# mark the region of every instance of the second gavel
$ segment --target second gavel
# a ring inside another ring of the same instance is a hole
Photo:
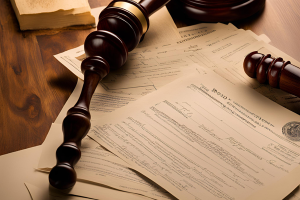
[[[64,120],[62,125],[64,136],[64,141],[58,148],[56,152],[57,164],[54,166],[49,175],[49,181],[52,186],[59,189],[67,189],[73,187],[76,182],[76,173],[73,166],[78,162],[81,156],[80,146],[82,140],[87,134],[91,125],[90,121],[91,117],[89,107],[92,96],[98,84],[110,71],[121,67],[127,61],[128,52],[132,51],[139,43],[143,38],[149,27],[149,16],[170,1],[168,0],[143,0],[138,3],[132,0],[114,0],[100,13],[97,30],[89,34],[86,39],[84,44],[84,48],[87,58],[81,63],[81,69],[84,74],[84,84],[79,98],[75,106],[68,110],[67,115]]]
[[[297,96],[300,97],[300,68],[294,65],[292,65],[290,61],[285,61],[281,58],[272,58],[270,54],[265,55],[255,51],[250,53],[245,57],[244,62],[244,70],[247,75],[252,78],[257,78],[258,82],[264,84],[269,83],[272,87],[276,88],[280,88],[282,90]]]

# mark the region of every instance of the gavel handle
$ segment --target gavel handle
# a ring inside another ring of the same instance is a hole
[[[56,152],[57,164],[52,169],[49,175],[49,181],[52,186],[59,189],[69,189],[75,185],[77,177],[74,166],[81,157],[81,153],[80,149],[81,141],[89,131],[91,124],[90,122],[91,116],[89,112],[89,107],[92,96],[99,82],[109,73],[110,69],[116,69],[122,66],[127,60],[128,51],[133,50],[147,30],[149,26],[149,16],[154,12],[166,4],[170,0],[142,0],[139,4],[132,0],[113,0],[106,9],[103,10],[100,16],[97,28],[98,30],[89,34],[84,43],[85,52],[88,57],[82,62],[81,67],[84,77],[84,83],[81,94],[77,103],[68,112],[66,117],[63,122],[64,141],[58,148]]]
[[[272,58],[270,54],[265,55],[255,51],[250,53],[245,57],[243,67],[244,65],[244,70],[247,75],[252,78],[256,78],[259,83],[265,84],[269,83],[272,87],[276,88],[280,88],[282,90],[297,96],[300,97],[300,68],[296,66],[291,64],[290,61],[285,61],[281,58]]]
[[[89,112],[89,107],[92,96],[100,80],[108,74],[109,70],[109,64],[105,60],[100,57],[94,56],[84,60],[81,65],[82,70],[84,73],[84,84],[79,98],[75,106],[68,110],[67,115],[64,120],[62,126],[64,135],[64,139],[63,143],[59,146],[56,152],[57,164],[51,171],[49,175],[49,181],[51,185],[59,189],[64,189],[71,188],[76,182],[77,177],[73,166],[77,163],[81,156],[80,145],[81,147],[81,141],[87,134],[90,128],[91,124],[90,122],[91,116]],[[99,68],[92,68],[93,64],[99,66]]]

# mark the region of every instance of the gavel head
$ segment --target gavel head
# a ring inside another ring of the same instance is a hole
[[[97,30],[88,35],[85,41],[84,48],[87,56],[100,56],[108,62],[112,70],[120,67],[126,62],[127,58],[128,52],[132,50],[137,46],[141,39],[148,29],[149,25],[149,20],[147,12],[142,6],[134,1],[130,0],[115,0],[110,3],[108,7],[103,10],[100,15]]]
[[[143,34],[145,34],[149,27],[149,20],[147,12],[142,6],[134,1],[130,0],[114,0],[102,11],[99,17],[99,20],[97,28],[99,30],[105,30],[115,34],[125,43],[129,52],[133,50],[138,44]]]
[[[272,58],[270,54],[266,54],[266,55],[259,53],[256,51],[250,53],[245,57],[243,67],[244,65],[244,70],[247,75],[252,78],[257,78],[258,82],[264,84],[264,83],[268,83],[273,87],[278,88],[280,80],[281,72],[284,68],[287,65],[291,63],[289,61],[285,62],[282,58]]]

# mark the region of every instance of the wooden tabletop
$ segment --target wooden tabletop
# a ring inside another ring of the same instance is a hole
[[[75,27],[57,30],[31,31],[20,31],[17,20],[9,0],[0,0],[0,87],[1,91],[0,96],[0,155],[34,146],[41,144],[44,140],[50,128],[51,124],[56,118],[75,86],[77,77],[56,60],[53,55],[78,46],[83,44],[86,37],[93,29],[82,27]],[[271,44],[288,54],[296,59],[300,60],[300,41],[299,37],[300,29],[300,0],[266,0],[266,6],[263,12],[256,15],[246,20],[234,23],[239,28],[249,29],[253,31],[257,34],[265,34],[272,40]],[[167,6],[177,26],[180,27],[197,23],[196,21],[185,18],[181,13],[172,11],[172,5]],[[91,7],[93,8],[107,5],[111,0],[89,0]]]

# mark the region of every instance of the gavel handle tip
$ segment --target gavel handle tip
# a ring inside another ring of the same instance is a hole
[[[49,175],[49,181],[52,186],[58,189],[69,189],[73,187],[75,185],[77,177],[75,170],[69,165],[67,164],[59,164],[52,168],[52,169]]]

